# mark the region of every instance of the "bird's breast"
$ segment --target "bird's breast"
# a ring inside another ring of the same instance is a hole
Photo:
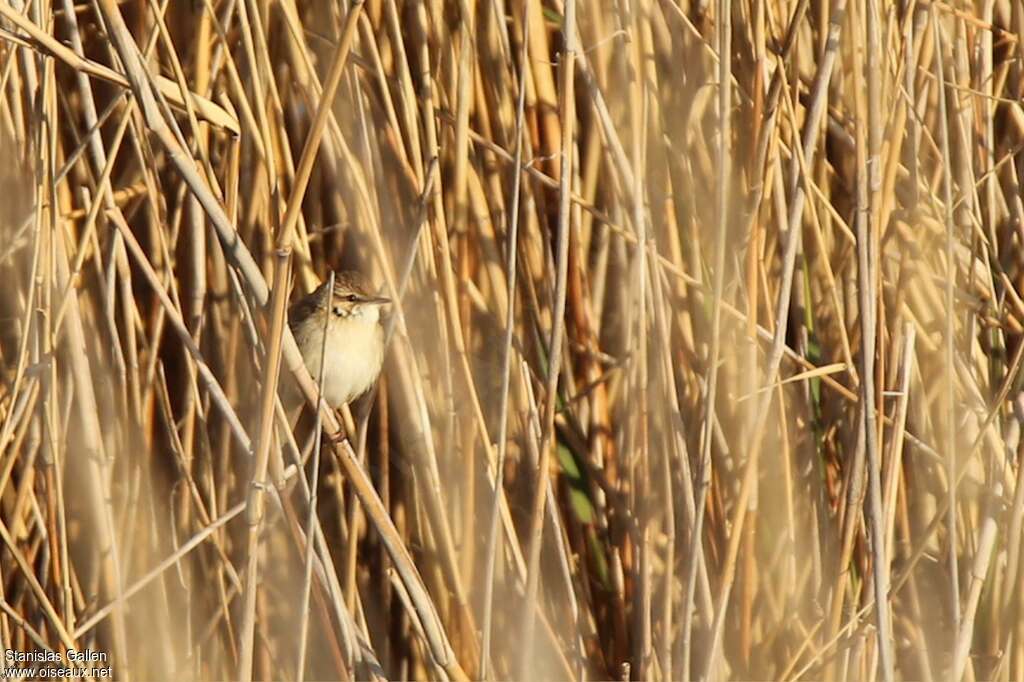
[[[321,369],[321,355],[326,361],[323,374],[323,394],[328,403],[337,408],[364,393],[376,379],[381,369],[383,358],[383,334],[379,324],[369,324],[358,321],[332,319],[328,327],[326,348],[323,343],[324,326],[317,326],[297,335],[296,339],[313,380],[318,382]]]

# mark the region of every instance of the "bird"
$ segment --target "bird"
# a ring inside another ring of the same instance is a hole
[[[330,279],[289,307],[288,323],[305,364],[314,382],[319,382],[323,358],[323,374],[322,397],[332,407],[337,409],[362,395],[374,384],[380,374],[384,357],[384,332],[382,322],[382,309],[391,302],[389,298],[373,295],[366,279],[357,271],[348,270],[335,272],[332,291]]]

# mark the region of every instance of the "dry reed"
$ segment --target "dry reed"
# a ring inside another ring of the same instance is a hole
[[[1024,679],[1024,377],[1024,154],[1024,3],[810,0],[455,2],[240,0],[0,0],[0,646],[5,670],[43,666],[22,653],[59,657],[48,665],[109,668],[117,679]],[[284,303],[345,266],[364,270],[393,300],[386,367],[378,387],[340,416],[323,405],[284,322]],[[282,397],[297,384],[313,428],[294,429]],[[83,664],[74,650],[105,655]]]

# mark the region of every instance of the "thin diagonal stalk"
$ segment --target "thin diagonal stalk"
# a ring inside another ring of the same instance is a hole
[[[558,401],[558,385],[561,368],[566,298],[569,237],[570,233],[573,141],[575,118],[574,85],[574,67],[576,52],[576,0],[565,0],[563,32],[565,42],[560,61],[560,118],[561,126],[559,203],[555,263],[556,273],[552,315],[552,327],[547,349],[548,367],[545,389],[545,402],[538,464],[535,472],[533,493],[527,537],[529,544],[527,567],[527,581],[521,643],[524,649],[518,676],[526,679],[531,661],[540,574],[540,557],[542,544],[544,511],[551,456],[555,408]]]
[[[494,493],[487,536],[486,563],[483,579],[484,589],[483,603],[481,660],[479,679],[484,680],[490,679],[494,578],[497,550],[498,530],[507,446],[508,419],[511,365],[515,330],[515,318],[519,217],[521,202],[520,188],[522,177],[521,171],[524,128],[528,32],[529,24],[525,14],[528,10],[524,9],[524,36],[520,55],[519,88],[516,121],[516,140],[513,183],[511,194],[511,212],[508,224],[506,277],[507,281],[507,307],[501,369],[501,387],[497,444],[497,459],[495,463]]]

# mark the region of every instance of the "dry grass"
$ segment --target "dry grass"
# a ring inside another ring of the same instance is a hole
[[[241,0],[0,0],[0,649],[22,651],[103,650],[118,679],[895,679],[1024,679],[1024,440],[1024,343],[1024,107],[1024,4],[1016,0],[962,2],[807,0],[452,2]],[[396,300],[384,377],[372,396],[354,405],[345,440],[338,415],[322,408],[310,433],[291,430],[274,388],[297,382],[311,407],[318,395],[281,317],[284,304],[342,266],[362,269]]]

